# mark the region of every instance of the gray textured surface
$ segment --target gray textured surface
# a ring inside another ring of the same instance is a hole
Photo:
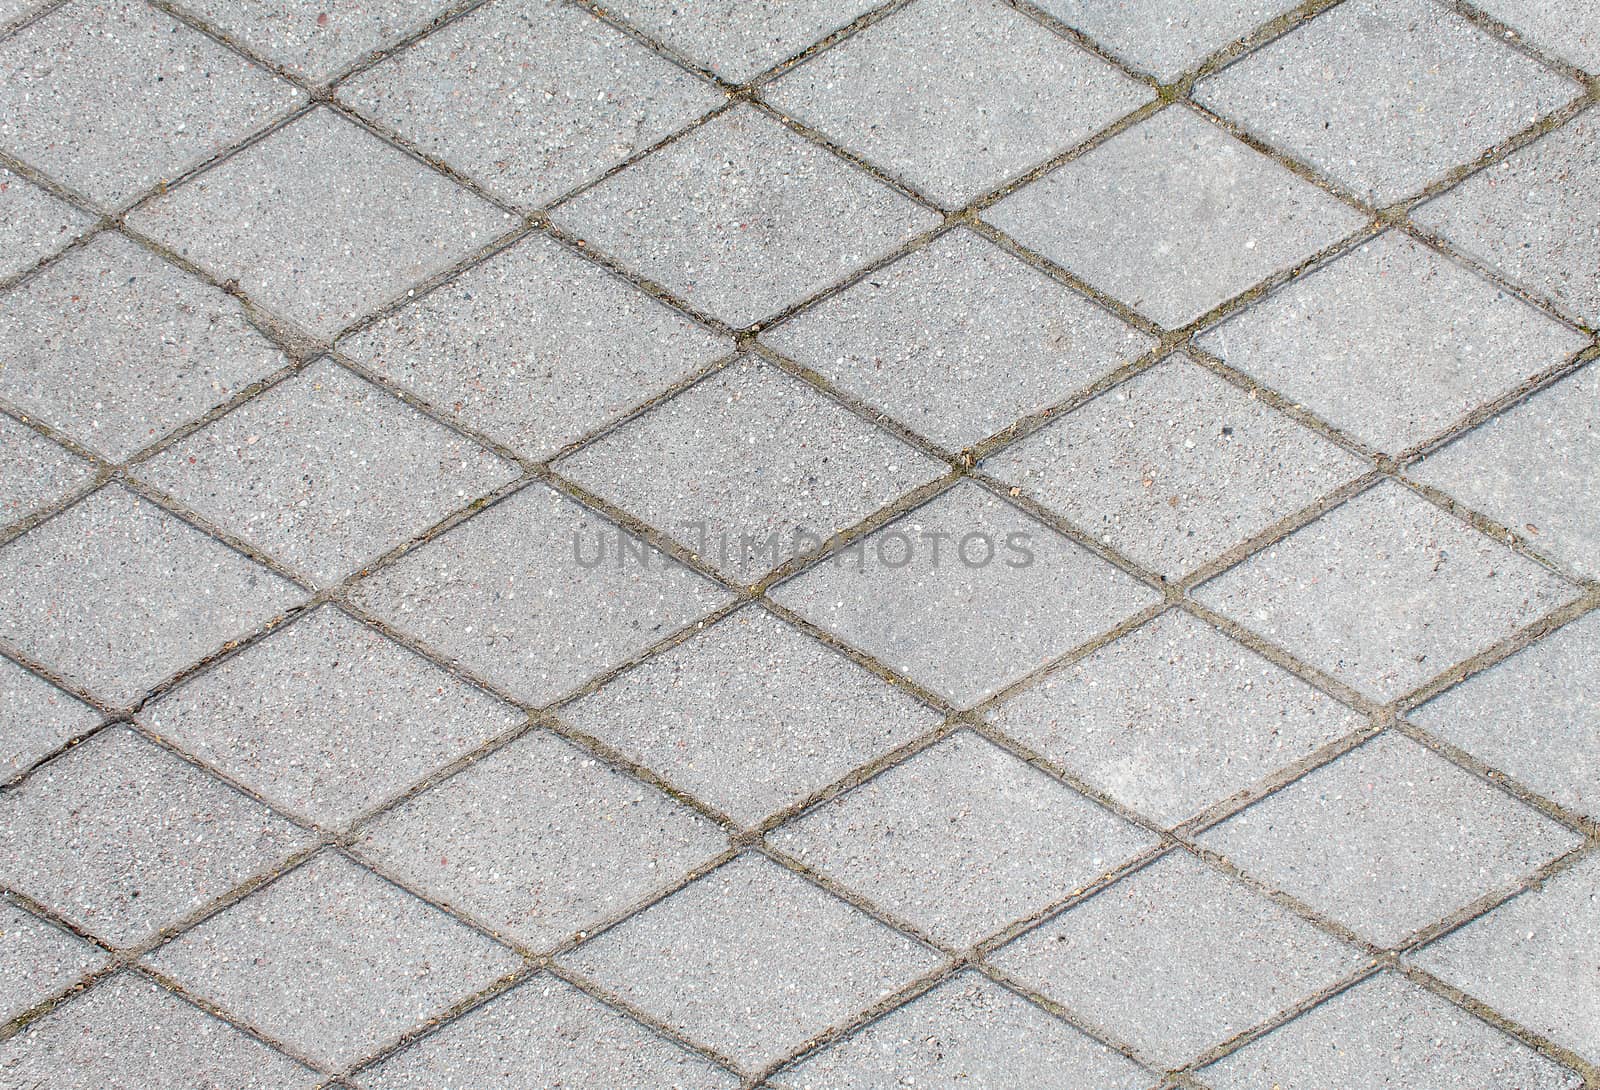
[[[1170,83],[1207,57],[1295,6],[1290,0],[1082,0],[1040,0],[1040,8],[1140,70]]]
[[[22,1014],[33,1005],[54,997],[105,963],[105,954],[97,948],[8,902],[0,901],[0,994],[6,996],[0,1008],[0,1016],[9,1019]],[[0,1072],[5,1072],[4,1060],[0,1058]]]
[[[100,717],[93,708],[12,662],[0,660],[0,755],[6,781],[14,778],[37,761],[56,751],[70,739],[83,734],[99,722]]]
[[[81,210],[55,198],[13,171],[0,168],[0,254],[0,276],[10,276],[25,270],[72,239],[85,233],[92,226],[93,218]]]

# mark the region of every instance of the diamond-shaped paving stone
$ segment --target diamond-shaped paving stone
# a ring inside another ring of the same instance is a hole
[[[0,783],[10,779],[74,737],[84,733],[100,721],[100,714],[92,708],[7,659],[0,658]]]
[[[1074,146],[1154,96],[1151,89],[998,0],[924,0],[854,36],[786,75],[766,90],[767,100],[946,206],[955,208],[997,187],[1036,164]]]
[[[287,364],[286,358],[247,321],[239,304],[118,235],[105,232],[0,298],[0,392],[40,420],[116,461],[128,456]]]
[[[1591,578],[1600,578],[1600,490],[1594,486],[1600,475],[1600,367],[1591,364],[1436,452],[1410,471],[1415,480],[1443,489],[1471,509],[1487,515],[1524,537],[1537,549]]]
[[[1413,959],[1419,966],[1478,999],[1515,1022],[1562,1045],[1592,1063],[1600,1062],[1600,930],[1593,923],[1600,915],[1600,855],[1591,853],[1586,859],[1463,928],[1426,947]]]
[[[548,733],[537,733],[515,742],[386,814],[369,827],[357,850],[420,889],[537,949],[547,948],[624,911],[671,884],[728,846],[714,825],[663,794]]]
[[[1203,1070],[1200,1077],[1217,1090],[1324,1090],[1328,1087],[1377,1087],[1382,1086],[1447,1087],[1451,1090],[1501,1090],[1510,1086],[1530,1090],[1577,1090],[1583,1079],[1436,995],[1393,974],[1383,973],[1355,986]]]
[[[739,1079],[606,1006],[558,978],[546,975],[534,978],[358,1076],[358,1083],[367,1090],[433,1090],[451,1084],[465,1071],[472,1072],[473,1086],[486,1090],[563,1090],[570,1087],[616,1088],[620,1090],[736,1090]]]
[[[1177,577],[1241,543],[1367,469],[1359,459],[1181,356],[1118,385],[1046,428],[984,463],[984,468],[1002,480],[1014,483],[1081,529],[1165,577]]]
[[[1402,199],[1582,93],[1579,86],[1512,48],[1501,46],[1463,18],[1422,0],[1351,0],[1197,85],[1195,101],[1233,120],[1268,143],[1332,176],[1364,199],[1382,206]]]
[[[60,181],[109,205],[118,205],[161,181],[172,179],[252,132],[302,97],[293,86],[262,71],[208,37],[146,5],[128,0],[77,0],[32,23],[0,44],[0,146]]]
[[[414,551],[355,588],[352,597],[358,603],[533,703],[547,703],[595,674],[612,667],[728,601],[728,593],[543,484],[534,484]]]
[[[303,1052],[309,1058],[335,1067],[349,1064],[523,964],[508,949],[329,850],[176,939],[146,958],[153,967],[179,981],[185,988]]]
[[[1201,835],[1200,843],[1227,856],[1247,872],[1291,894],[1382,946],[1391,946],[1485,894],[1510,887],[1540,865],[1583,843],[1579,836],[1408,739],[1390,734],[1379,736]]]
[[[107,955],[81,939],[25,911],[8,901],[0,901],[0,997],[0,1024],[58,993],[104,963]],[[5,1053],[0,1050],[0,1075],[6,1075]]]
[[[1262,657],[1187,614],[1174,610],[1052,674],[990,714],[991,721],[1002,731],[1144,815],[1171,826],[1301,760],[1361,726],[1364,719]]]
[[[1408,719],[1541,794],[1600,823],[1600,613],[1593,613],[1555,632],[1512,657],[1406,714]]]
[[[91,738],[37,771],[0,801],[0,881],[57,911],[76,924],[120,947],[135,944],[269,867],[303,844],[307,835],[247,797],[126,729],[114,728]]]
[[[989,437],[1022,416],[1056,405],[1109,371],[1142,355],[1156,343],[1103,309],[962,227],[946,234],[763,335],[765,342],[949,450],[961,449]]]
[[[144,690],[294,604],[302,592],[264,568],[118,486],[99,491],[0,549],[0,635],[110,702],[134,701]]]
[[[1463,524],[1397,483],[1385,481],[1199,588],[1195,597],[1294,652],[1340,680],[1381,700],[1394,699],[1575,597],[1576,587]]]
[[[507,215],[334,112],[319,107],[213,169],[134,211],[128,221],[136,230],[154,236],[219,277],[235,279],[250,298],[322,335],[328,335],[475,251],[515,225]]]
[[[374,372],[529,456],[542,457],[607,423],[723,354],[731,345],[611,273],[575,255],[543,234],[536,234],[424,296],[383,321],[339,342],[342,351]]]
[[[982,738],[964,731],[811,811],[767,838],[771,844],[953,947],[965,947],[1068,896],[1155,842],[1154,837]]]
[[[738,106],[577,197],[554,212],[556,222],[622,263],[733,326],[747,326],[809,296],[938,223],[938,217],[748,105]]]
[[[1478,0],[1475,7],[1505,22],[1530,43],[1593,74],[1600,74],[1600,9],[1586,0]]]
[[[527,4],[493,3],[427,37],[423,42],[340,86],[339,98],[512,202],[529,207],[544,204],[646,148],[723,102],[723,93],[597,19],[580,6],[543,0]]]
[[[51,196],[16,173],[0,166],[0,277],[12,275],[32,266],[39,260],[93,227],[95,219],[87,213]]]
[[[1388,232],[1291,284],[1197,338],[1198,345],[1379,451],[1396,454],[1443,431],[1475,407],[1514,388],[1522,380],[1562,361],[1588,343],[1585,337],[1481,277],[1398,232]]]
[[[1116,136],[991,207],[984,218],[1073,273],[1168,327],[1182,326],[1273,273],[1288,268],[1362,225],[1361,215],[1183,107],[1173,107]]]
[[[173,496],[208,519],[262,548],[270,555],[323,581],[334,581],[518,475],[519,469],[334,364],[323,360],[173,446],[136,470],[141,479]]]
[[[906,493],[943,475],[949,468],[868,423],[803,382],[753,357],[746,357],[556,464],[557,471],[674,537],[709,564],[742,582],[753,582],[777,564],[814,549],[835,532],[851,526]]]
[[[976,485],[963,483],[777,587],[773,598],[957,704],[972,704],[1016,678],[1110,628],[1158,598],[1155,592]]]
[[[1600,322],[1600,118],[1590,111],[1415,210],[1412,218],[1424,227],[1438,232],[1457,248],[1497,269],[1511,280],[1548,298],[1594,325]]]
[[[1038,0],[1039,7],[1132,65],[1170,83],[1207,57],[1295,6],[1294,0],[1115,0]]]
[[[358,4],[330,4],[323,0],[185,0],[184,8],[300,76],[316,81],[327,79],[373,50],[384,47],[429,24],[430,17],[461,5],[444,0],[363,0]]]
[[[94,471],[93,466],[24,424],[0,413],[0,526],[14,522],[55,500],[90,477]]]
[[[620,675],[598,691],[559,711],[566,723],[617,748],[674,784],[745,824],[754,825],[770,813],[795,804],[867,762],[930,730],[940,717],[836,651],[756,608],[745,608],[676,647]]]
[[[0,1045],[0,1084],[19,1087],[48,1087],[52,1090],[102,1090],[138,1087],[142,1090],[193,1090],[197,1087],[227,1087],[231,1090],[311,1090],[322,1083],[323,1077],[135,973],[123,971],[28,1025],[23,1032]]]
[[[745,81],[815,43],[877,6],[877,0],[610,0],[605,9],[625,18],[637,27],[725,79],[735,82]]]
[[[1183,852],[1176,852],[1135,873],[1003,948],[994,959],[1000,968],[1032,983],[1091,1023],[1166,1066],[1176,1066],[1296,1003],[1356,968],[1362,960],[1353,950],[1270,901],[1229,880]]]
[[[523,715],[327,605],[203,673],[142,711],[139,718],[156,732],[287,810],[339,828],[466,752],[517,726]]]
[[[1151,1073],[976,972],[968,969],[913,1002],[769,1080],[770,1085],[787,1090],[857,1090],[864,1087],[924,1087],[933,1090],[964,1090],[971,1086],[1017,1090],[1054,1090],[1067,1085],[1109,1090],[1143,1090],[1152,1083]]]
[[[939,956],[763,857],[745,854],[570,953],[562,960],[681,1033],[751,1068],[769,1063],[826,1028],[842,1026],[876,1002],[940,963]]]

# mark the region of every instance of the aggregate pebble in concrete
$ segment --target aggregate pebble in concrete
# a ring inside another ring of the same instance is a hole
[[[742,583],[752,583],[772,567],[817,548],[825,540],[915,488],[941,477],[949,467],[869,424],[803,382],[758,359],[748,356],[556,463],[555,470],[653,526],[662,527],[706,563]]]
[[[114,703],[132,702],[150,687],[298,602],[303,592],[266,569],[119,486],[110,485],[0,548],[0,636],[69,676],[93,694]]]
[[[240,152],[219,166],[139,207],[127,218],[131,227],[155,238],[223,280],[237,280],[247,296],[318,335],[327,337],[514,228],[511,217],[326,108],[317,108]]]
[[[101,717],[95,709],[7,659],[0,658],[0,782],[12,779],[72,738],[84,733],[99,722]]]
[[[1291,0],[1119,0],[1113,4],[1100,0],[1039,0],[1039,8],[1106,48],[1123,61],[1169,84],[1207,57],[1296,6]]]
[[[179,442],[135,470],[139,478],[179,500],[204,517],[262,548],[269,555],[324,582],[333,582],[518,475],[519,469],[325,359]]]
[[[1403,234],[1385,232],[1197,337],[1198,345],[1374,449],[1395,455],[1442,433],[1476,407],[1513,390],[1522,381],[1562,362],[1587,344],[1587,338],[1496,285]]]
[[[959,227],[763,334],[764,342],[948,450],[959,450],[989,437],[1021,417],[1053,407],[1109,371],[1144,355],[1156,342],[1099,306],[997,248],[969,229]]]
[[[1537,867],[1583,844],[1583,838],[1406,738],[1385,733],[1202,834],[1200,845],[1225,855],[1245,871],[1293,895],[1380,945],[1389,948],[1483,895],[1508,889]]]
[[[0,1025],[21,1014],[29,1008],[56,995],[105,963],[107,954],[67,931],[28,913],[8,900],[0,900],[0,997]],[[0,1075],[6,1071],[4,1052],[0,1050]]]
[[[522,713],[474,688],[330,606],[323,606],[164,696],[139,714],[140,721],[288,811],[336,829],[423,779],[428,773],[521,723]]]
[[[1153,97],[1151,89],[997,0],[923,0],[784,75],[764,90],[766,100],[945,206],[955,208],[999,186],[1041,162],[1072,147]]]
[[[725,101],[723,93],[598,20],[580,6],[539,0],[532,3],[489,5],[457,21],[385,64],[367,70],[339,87],[338,99],[398,133],[428,154],[447,160],[500,196],[526,208],[541,205],[594,178]]]
[[[621,913],[650,894],[660,892],[728,846],[715,825],[651,787],[603,765],[592,756],[547,733],[535,733],[509,745],[387,813],[367,828],[355,849],[420,888],[535,949],[545,949]]]
[[[734,327],[747,327],[818,291],[853,270],[885,256],[910,237],[938,225],[939,216],[861,173],[749,105],[739,105],[559,207],[553,214],[555,223]]]
[[[984,739],[963,731],[813,810],[767,837],[769,843],[955,948],[964,948],[1074,893],[1155,842],[1155,838]]]
[[[1508,24],[1525,41],[1592,74],[1600,74],[1600,9],[1585,0],[1480,0],[1475,6],[1481,11]]]
[[[1039,253],[1166,327],[1181,327],[1273,273],[1291,267],[1361,226],[1361,215],[1182,106],[1169,108],[1085,153],[986,210],[984,218]]]
[[[828,36],[879,5],[873,0],[612,0],[606,8],[687,57],[694,64],[705,66],[727,81],[742,83]]]
[[[44,767],[0,799],[0,881],[59,912],[70,921],[116,946],[134,945],[285,858],[308,840],[305,833],[211,776],[123,728],[113,728],[90,739]]]
[[[31,267],[41,259],[55,252],[93,227],[95,219],[89,213],[55,198],[13,171],[0,167],[0,277],[11,276]]]
[[[1399,484],[1386,480],[1200,587],[1195,598],[1300,654],[1338,679],[1380,700],[1393,699],[1577,597],[1577,587],[1462,524]]]
[[[984,469],[1066,517],[1075,526],[1167,578],[1180,577],[1367,470],[1359,459],[1183,357],[1174,357],[1110,390],[982,464]]]
[[[250,324],[239,304],[116,234],[103,233],[0,297],[0,393],[32,416],[114,461],[123,459],[288,364],[287,358]]]
[[[197,926],[145,959],[153,968],[178,980],[190,992],[248,1020],[318,1062],[335,1068],[350,1063],[522,964],[510,951],[330,850]]]
[[[776,864],[747,853],[559,959],[685,1035],[753,1068],[771,1062],[824,1029],[843,1024],[882,998],[940,963],[937,955]]]
[[[1170,827],[1290,766],[1363,725],[1364,719],[1274,664],[1181,611],[1168,612],[1088,656],[1053,673],[989,714],[997,728],[1143,815]]]
[[[0,527],[19,520],[60,497],[93,475],[94,466],[25,424],[0,413]]]

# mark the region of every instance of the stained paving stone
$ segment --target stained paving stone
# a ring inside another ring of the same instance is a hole
[[[1469,411],[1513,390],[1522,382],[1585,348],[1588,339],[1489,281],[1397,231],[1382,234],[1197,337],[1197,345],[1375,449],[1393,455],[1429,440],[1463,419]]]
[[[724,94],[574,5],[538,0],[533,3],[492,3],[451,24],[387,62],[362,73],[339,87],[338,99],[402,135],[426,153],[448,161],[504,198],[526,208],[542,205],[640,152],[723,102]]]
[[[1157,593],[980,487],[964,482],[774,589],[773,598],[956,704],[972,704],[1157,601]]]
[[[363,1090],[431,1090],[442,1085],[454,1085],[461,1071],[472,1072],[473,1086],[511,1090],[560,1090],[575,1086],[634,1088],[641,1090],[733,1090],[740,1085],[737,1077],[603,1004],[557,977],[543,974],[476,1009],[449,1026],[356,1076]]]
[[[1518,284],[1548,298],[1583,319],[1591,327],[1600,322],[1600,170],[1600,121],[1587,112],[1413,211],[1412,218],[1470,256],[1484,262]]]
[[[964,731],[811,811],[766,838],[770,844],[951,946],[964,948],[1076,892],[1156,842],[1156,838],[982,738]]]
[[[549,734],[539,733],[520,739],[380,817],[366,829],[355,849],[439,900],[536,949],[545,949],[624,912],[648,896],[662,891],[729,846],[714,824],[659,791],[599,762],[595,757]]]
[[[1408,713],[1405,718],[1551,799],[1592,820],[1600,821],[1600,615],[1590,614]]]
[[[614,667],[729,601],[729,593],[543,484],[534,484],[415,550],[354,588],[351,599],[530,702],[546,704],[597,674]]]
[[[1385,206],[1410,195],[1582,93],[1582,87],[1512,48],[1501,46],[1465,19],[1421,0],[1356,0],[1330,12],[1197,84],[1194,101],[1239,123],[1252,134],[1327,173],[1366,201]]]
[[[1299,654],[1336,678],[1380,700],[1394,699],[1576,597],[1575,586],[1456,520],[1401,485],[1386,480],[1197,589],[1195,598]]]
[[[438,768],[519,725],[522,713],[464,682],[331,606],[323,606],[165,695],[138,714],[144,725],[290,812],[337,829],[402,792]]]
[[[61,497],[94,474],[94,466],[14,418],[0,414],[0,526],[15,522]]]
[[[95,221],[90,214],[52,196],[17,173],[0,166],[0,256],[0,277],[10,276],[23,271],[91,229]]]
[[[236,1087],[240,1090],[312,1090],[323,1081],[319,1074],[133,972],[125,971],[77,996],[0,1045],[0,1080],[19,1087],[46,1086],[68,1090],[101,1090],[106,1087],[140,1086],[152,1090],[188,1090],[196,1085]]]
[[[520,474],[516,467],[325,359],[184,439],[137,468],[138,477],[285,563],[322,581],[333,582]]]
[[[325,337],[401,295],[416,283],[444,270],[515,226],[511,217],[330,110],[321,107],[302,116],[209,171],[137,208],[127,219],[132,228],[156,238],[223,280],[236,280],[248,297]]]
[[[949,467],[870,424],[805,383],[756,358],[747,356],[555,464],[555,470],[651,525],[664,529],[704,562],[742,583],[752,583],[778,564],[814,550],[839,530],[847,529],[904,494],[945,474]]]
[[[0,297],[0,392],[29,415],[113,460],[124,459],[288,364],[287,358],[249,322],[237,301],[188,275],[121,236],[105,232]]]
[[[845,1024],[871,1005],[939,964],[939,956],[763,857],[746,854],[739,857],[558,960],[663,1021],[669,1027],[751,1068],[770,1063],[825,1029]]]
[[[1230,858],[1245,871],[1293,895],[1382,946],[1390,947],[1484,895],[1510,889],[1537,867],[1582,844],[1583,838],[1410,740],[1385,733],[1202,834],[1199,843]]]
[[[1522,1025],[1593,1063],[1600,1059],[1600,931],[1591,925],[1600,909],[1600,856],[1593,855],[1427,947],[1412,958],[1416,964]]]
[[[1169,84],[1208,57],[1296,6],[1291,0],[1117,0],[1111,4],[1101,0],[1040,0],[1039,7],[1129,64]]]
[[[1097,1027],[1129,1043],[1162,1065],[1177,1066],[1341,979],[1363,962],[1358,953],[1271,901],[1240,886],[1181,851],[1162,858],[1004,947],[993,957],[997,966],[1032,984]]]
[[[1533,547],[1589,578],[1600,578],[1600,492],[1593,486],[1600,469],[1600,370],[1591,365],[1539,393],[1426,458],[1410,472],[1417,481],[1444,489],[1471,509],[1487,515],[1525,538]]]
[[[1380,973],[1203,1070],[1200,1077],[1217,1090],[1254,1090],[1265,1085],[1288,1090],[1319,1090],[1324,1087],[1399,1085],[1456,1090],[1493,1090],[1510,1085],[1535,1090],[1573,1090],[1582,1085],[1581,1077],[1441,998],[1393,973]]]
[[[755,825],[772,813],[798,803],[857,768],[932,729],[941,717],[835,650],[755,607],[747,607],[605,684],[598,691],[560,709],[559,716],[574,729],[597,738],[746,825]]]
[[[324,852],[146,957],[149,966],[178,980],[185,988],[275,1036],[315,1061],[334,1067],[348,1065],[522,964],[511,951],[330,850]]]
[[[978,973],[967,969],[918,999],[767,1080],[770,1085],[785,1090],[853,1090],[860,1087],[920,1086],[940,1090],[964,1090],[969,1086],[1002,1086],[1020,1090],[1046,1090],[1066,1083],[1112,1090],[1143,1090],[1152,1083],[1153,1074]]]
[[[938,216],[864,174],[750,106],[739,105],[583,193],[554,211],[554,221],[637,273],[659,283],[714,316],[738,328],[756,323],[824,288],[851,271],[890,254],[903,241],[938,224]]]
[[[726,80],[737,83],[747,81],[823,39],[880,5],[874,0],[612,0],[607,9]]]
[[[209,37],[148,6],[128,0],[78,0],[32,22],[0,44],[0,145],[57,180],[109,206],[118,206],[160,182],[176,178],[291,108],[304,96],[290,84],[256,68]]]
[[[365,0],[359,5],[329,5],[320,0],[187,0],[183,7],[276,64],[305,79],[317,82],[329,79],[373,51],[389,46],[428,25],[433,17],[461,5],[442,0]]]
[[[0,1024],[20,1015],[33,1006],[53,997],[105,963],[108,957],[103,951],[67,931],[25,911],[9,901],[0,901],[0,996]],[[0,1050],[0,1075],[6,1072],[4,1052]]]
[[[1185,358],[1176,357],[1117,386],[985,462],[983,468],[1066,517],[1074,525],[1164,577],[1176,578],[1252,537],[1370,468],[1361,460]]]
[[[1592,74],[1600,74],[1600,11],[1582,0],[1483,0],[1475,5],[1481,11],[1505,23],[1520,35],[1523,40]]]
[[[945,207],[959,207],[1053,156],[1074,147],[1116,119],[1153,98],[1153,90],[998,0],[922,0],[794,69],[763,90],[766,100],[911,185]]]
[[[73,738],[85,733],[99,722],[101,717],[95,709],[7,659],[0,659],[0,780],[10,780]]]
[[[958,227],[762,335],[764,342],[923,436],[952,451],[968,447],[1004,429],[1020,417],[1056,406],[1107,373],[1142,356],[1157,343],[1103,308],[987,242],[970,229]]]
[[[283,859],[305,843],[308,835],[251,799],[122,727],[98,734],[42,768],[0,800],[0,881],[58,912],[72,922],[115,946],[135,945]]]
[[[1362,726],[1365,719],[1259,655],[1185,613],[1173,610],[1049,676],[991,712],[988,719],[1001,731],[1138,812],[1167,826],[1177,825],[1238,792],[1252,787]]]
[[[1287,269],[1355,230],[1363,222],[1360,214],[1183,107],[1173,107],[1127,130],[989,208],[983,218],[1101,290],[1166,326],[1181,327],[1275,272]]]
[[[100,698],[116,703],[132,702],[148,688],[297,603],[303,593],[268,570],[117,485],[99,491],[0,548],[0,636],[66,674]]]

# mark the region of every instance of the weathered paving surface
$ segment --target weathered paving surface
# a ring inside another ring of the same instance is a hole
[[[0,1088],[359,1088],[363,1090],[1046,1088],[1600,1090],[1600,7],[1585,0],[679,0],[302,3],[298,0],[0,0]]]

